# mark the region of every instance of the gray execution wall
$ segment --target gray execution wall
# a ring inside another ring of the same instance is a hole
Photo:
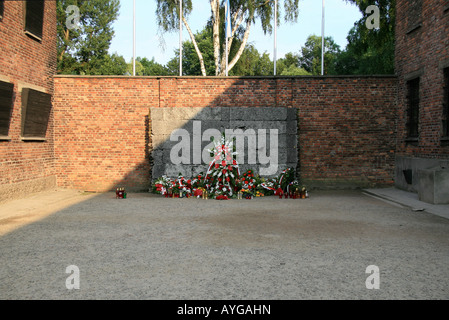
[[[177,177],[179,173],[186,177],[192,177],[202,172],[205,173],[211,160],[208,150],[214,145],[210,138],[220,139],[222,133],[226,133],[226,139],[235,142],[239,167],[241,172],[251,169],[262,176],[275,176],[288,167],[296,169],[298,164],[297,113],[297,108],[275,107],[261,107],[255,108],[233,107],[207,107],[203,108],[186,107],[182,108],[150,108],[152,150],[150,156],[152,163],[152,180],[156,179],[164,175],[171,177]]]

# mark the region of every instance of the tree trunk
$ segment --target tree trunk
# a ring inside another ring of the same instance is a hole
[[[238,61],[244,50],[246,46],[247,41],[249,37],[251,24],[251,19],[247,19],[245,33],[238,51],[231,61],[232,62],[228,62],[228,72],[231,70]],[[226,55],[223,55],[221,63],[222,69],[222,70],[219,75],[224,77],[226,70],[225,71],[226,60]],[[234,36],[232,36],[228,44],[228,57],[229,59],[229,54],[232,42]]]
[[[248,19],[246,24],[246,28],[242,42],[237,53],[234,57],[231,62],[228,63],[228,71],[231,70],[238,61],[244,50],[246,46],[247,41],[249,37],[251,25],[251,21],[252,20]]]
[[[215,75],[219,75],[220,71],[220,40],[219,36],[220,26],[220,17],[219,8],[220,4],[218,0],[211,0],[210,2],[213,15],[213,44],[214,48],[215,70]]]
[[[184,16],[182,16],[182,19],[186,27],[191,39],[200,62],[201,71],[203,76],[207,76],[203,57],[201,52],[198,47],[196,40]]]

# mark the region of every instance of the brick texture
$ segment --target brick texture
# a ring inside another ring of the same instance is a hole
[[[299,166],[301,178],[310,185],[338,187],[384,185],[393,184],[395,135],[396,93],[396,77],[327,77],[255,78],[137,77],[111,77],[55,76],[54,122],[55,154],[58,185],[94,191],[103,191],[122,186],[137,190],[147,188],[151,177],[151,121],[150,108],[167,108],[244,107],[248,108],[269,107],[285,107],[296,108],[298,113],[298,128]]]
[[[13,184],[21,183],[23,187],[19,188],[25,192],[27,188],[23,183],[27,181],[50,181],[55,174],[54,163],[53,123],[54,113],[51,113],[45,141],[38,142],[22,141],[21,136],[21,88],[28,87],[40,90],[53,95],[54,86],[53,77],[56,71],[56,1],[45,1],[43,33],[42,41],[38,41],[24,34],[24,22],[23,15],[24,1],[5,1],[3,18],[0,22],[0,80],[14,83],[14,97],[12,115],[8,135],[10,139],[0,139],[0,200],[5,196],[4,190],[12,188]],[[39,190],[37,186],[33,186],[34,191]],[[8,197],[15,195],[8,193]]]
[[[429,158],[449,159],[449,144],[442,141],[443,94],[444,79],[443,74],[443,66],[449,67],[449,2],[445,0],[421,0],[419,1],[397,1],[396,14],[396,70],[398,77],[398,135],[397,156],[403,156]],[[406,80],[416,72],[420,75],[420,102],[419,141],[414,143],[407,143],[407,95]]]

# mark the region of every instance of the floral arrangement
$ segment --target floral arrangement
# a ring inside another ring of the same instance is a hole
[[[172,180],[168,177],[165,175],[159,178],[153,183],[152,192],[155,193],[164,195],[168,193],[168,189],[172,186]]]
[[[235,193],[236,189],[237,180],[239,176],[239,169],[238,164],[235,158],[237,154],[233,141],[226,140],[224,134],[219,141],[213,140],[214,144],[214,148],[208,150],[210,153],[213,159],[210,164],[206,174],[206,179],[205,186],[208,191],[209,196],[212,198],[216,198],[224,200],[227,199],[232,198]]]
[[[298,182],[291,173],[293,169],[286,169],[277,177],[267,179],[254,174],[254,170],[248,170],[239,176],[234,170],[227,170],[228,175],[221,170],[225,167],[219,164],[218,168],[214,165],[207,176],[200,174],[188,180],[180,174],[177,178],[170,178],[166,176],[159,177],[153,184],[152,189],[153,193],[165,195],[167,197],[189,197],[202,198],[205,193],[209,198],[219,200],[226,200],[234,198],[239,198],[238,193],[245,199],[250,199],[272,195],[278,195],[287,198],[308,198],[308,193],[307,188]]]
[[[237,153],[235,149],[234,141],[227,141],[224,134],[218,142],[213,139],[214,147],[208,151],[210,152],[212,159],[207,170],[206,175],[202,172],[194,177],[187,179],[180,174],[175,178],[170,178],[165,175],[155,180],[152,187],[153,193],[176,197],[191,196],[198,198],[210,198],[218,200],[227,200],[233,198],[242,198],[251,199],[254,197],[262,197],[266,195],[276,195],[294,198],[299,197],[295,194],[301,194],[301,198],[308,194],[305,186],[301,186],[295,178],[294,170],[291,167],[284,170],[276,177],[267,179],[254,174],[254,170],[248,170],[242,174],[240,174],[239,166],[236,160]]]
[[[247,170],[242,176],[239,180],[239,186],[238,186],[243,193],[249,193],[253,195],[255,194],[257,186],[256,181],[256,179],[252,170]]]

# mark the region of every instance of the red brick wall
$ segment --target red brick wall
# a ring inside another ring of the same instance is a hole
[[[99,191],[112,189],[121,185],[135,189],[145,189],[149,184],[151,166],[149,161],[151,120],[148,116],[150,107],[263,107],[284,106],[298,108],[300,160],[301,175],[310,185],[337,186],[365,186],[377,184],[391,184],[393,180],[395,133],[394,129],[396,82],[394,77],[341,77],[255,78],[136,77],[86,77],[56,76],[55,81],[55,155],[59,186]]]
[[[41,90],[53,95],[53,76],[56,71],[56,1],[45,1],[44,21],[42,42],[37,41],[25,34],[23,14],[24,1],[5,1],[3,18],[0,22],[0,80],[14,83],[14,103],[9,131],[9,139],[0,140],[0,190],[11,189],[13,184],[35,180],[44,179],[54,176],[53,124],[53,112],[51,115],[45,141],[41,142],[21,141],[21,88],[26,87]],[[0,191],[0,198],[4,197],[4,193]]]
[[[421,26],[414,30],[410,29],[414,23],[413,19],[415,15],[410,13],[412,1],[397,0],[396,15],[396,70],[398,77],[398,135],[397,156],[449,159],[449,144],[441,142],[442,132],[443,96],[443,74],[442,63],[449,61],[449,19],[448,0],[422,0],[421,21]],[[416,71],[420,74],[420,122],[419,129],[420,135],[418,143],[409,143],[405,141],[407,137],[407,96],[406,83],[407,77]]]
[[[348,77],[336,77],[334,78],[304,78],[296,80],[294,86],[293,106],[298,107],[299,139],[299,163],[302,179],[307,184],[322,186],[345,187],[387,185],[393,184],[395,144],[396,81],[394,77],[385,78],[369,77],[364,78]]]
[[[157,107],[158,101],[159,82],[155,79],[133,79],[129,77],[120,78],[86,77],[75,78],[67,77],[56,77],[55,82],[56,93],[54,102],[55,120],[55,153],[59,186],[94,191],[102,191],[109,190],[118,185],[137,189],[148,184],[149,180],[148,143],[149,133],[149,107]]]

